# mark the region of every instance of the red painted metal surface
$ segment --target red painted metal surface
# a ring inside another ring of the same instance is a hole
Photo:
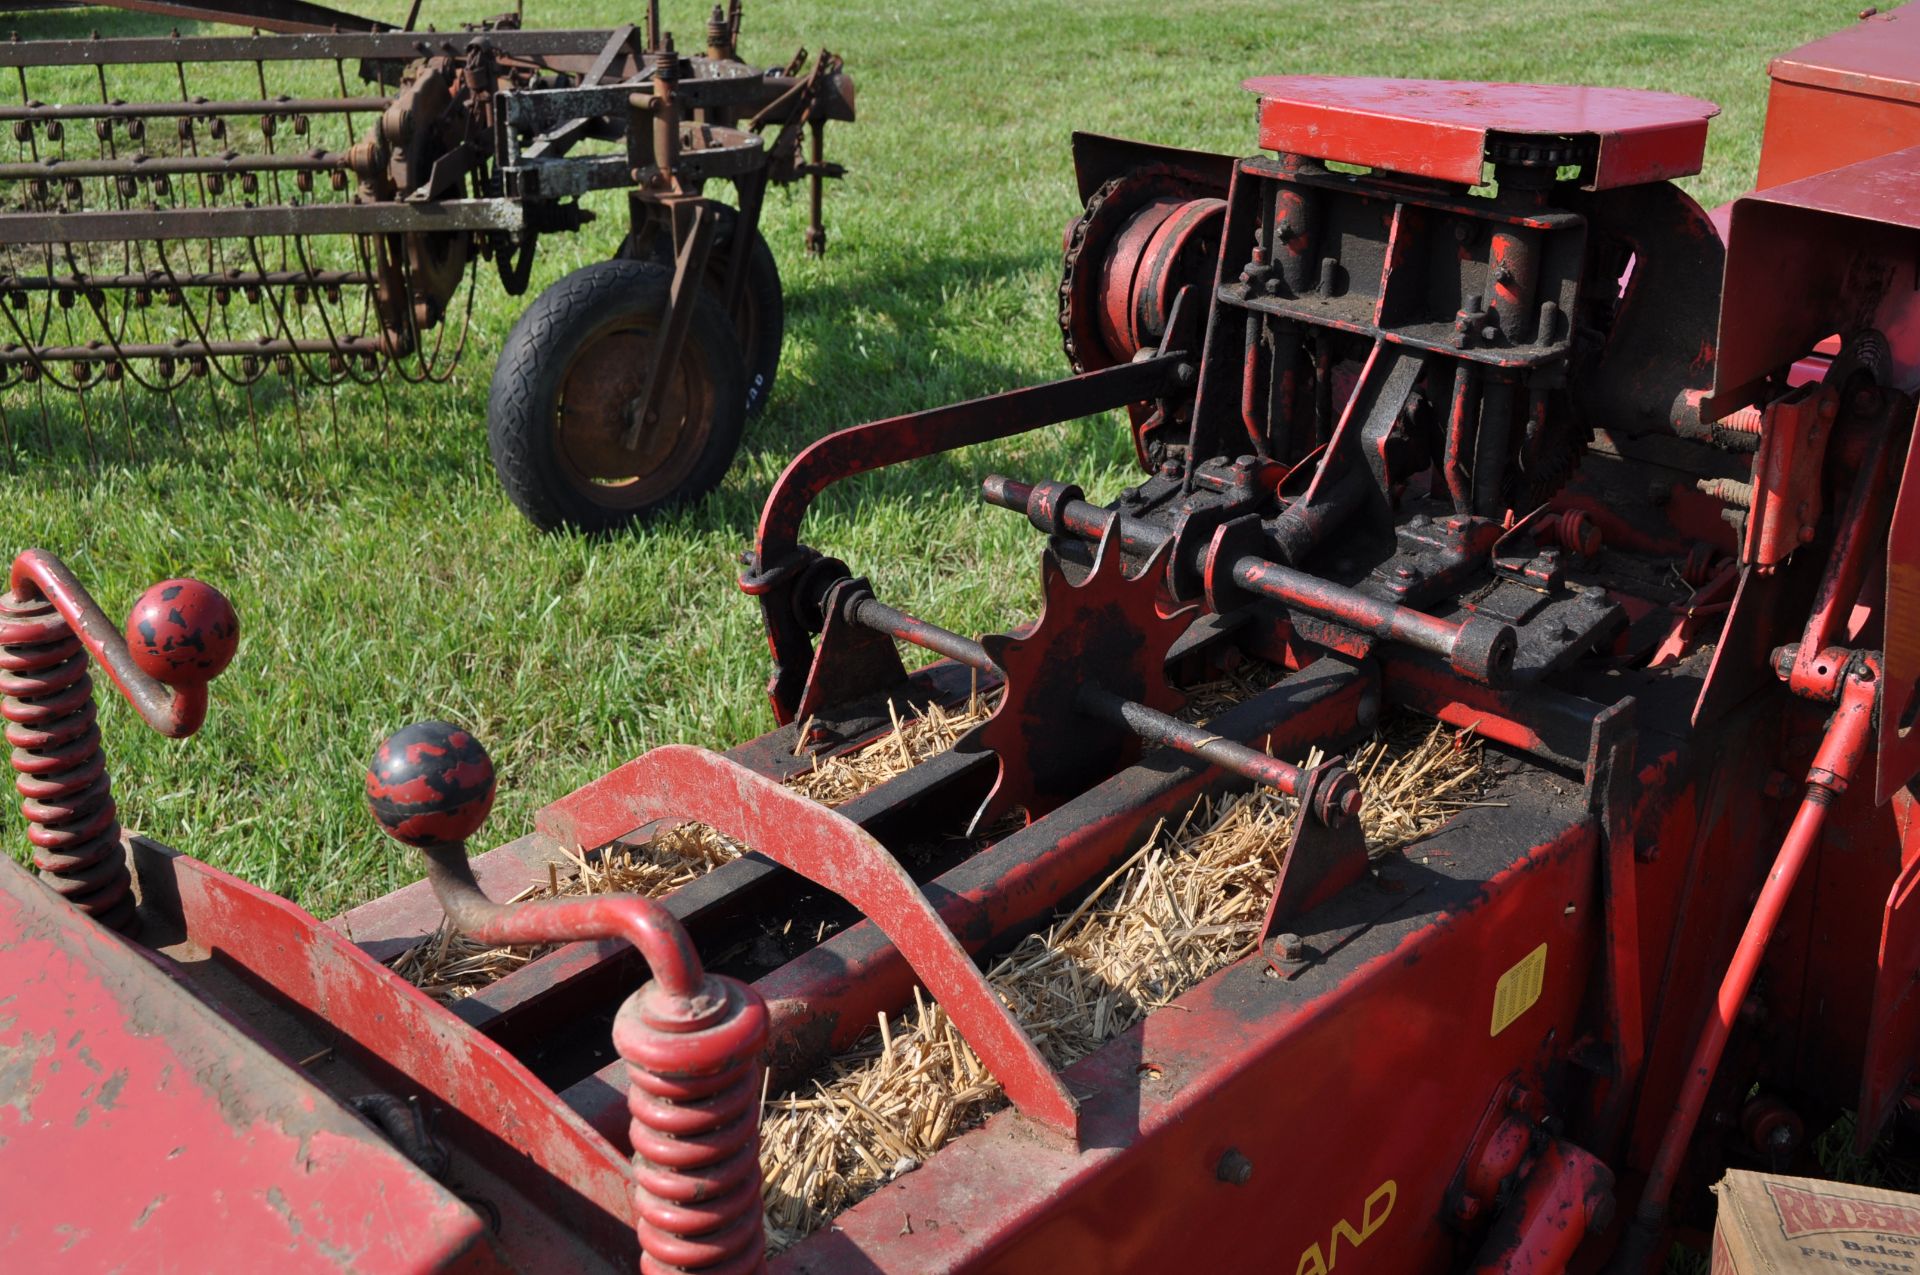
[[[1909,446],[1900,474],[1884,557],[1885,589],[1884,651],[1886,686],[1879,722],[1876,758],[1876,802],[1886,802],[1920,771],[1920,684],[1920,447]]]
[[[1771,88],[1756,186],[1762,189],[1920,144],[1920,89],[1912,70],[1920,50],[1920,11],[1905,5],[1882,13],[1869,6],[1857,23],[1773,59],[1768,68]]]
[[[1911,233],[1920,226],[1920,144],[1748,194],[1733,203],[1722,313],[1730,317],[1721,327],[1713,395],[1716,415],[1753,401],[1759,381],[1770,374],[1783,373],[1822,340],[1863,327],[1875,327],[1888,338],[1895,388],[1912,388],[1920,374],[1920,310],[1909,288],[1895,283],[1909,263]]]
[[[838,1219],[835,1228],[775,1262],[783,1273],[871,1270],[1040,1272],[1060,1269],[1329,1270],[1343,1264],[1386,1271],[1427,1271],[1451,1264],[1454,1236],[1435,1222],[1487,1098],[1533,1064],[1543,1041],[1564,1035],[1592,958],[1593,825],[1559,823],[1538,795],[1516,790],[1512,798],[1543,818],[1540,845],[1524,848],[1461,823],[1435,838],[1427,865],[1389,858],[1386,890],[1360,892],[1301,921],[1302,939],[1328,955],[1294,980],[1265,977],[1265,962],[1241,962],[1208,980],[1065,1073],[1082,1093],[1087,1151],[1035,1144],[1002,1115]],[[1502,1032],[1489,1032],[1499,976],[1544,942],[1541,999]],[[1218,1169],[1231,1150],[1252,1164],[1243,1186],[1221,1180]],[[1448,1041],[1448,1067],[1432,1067],[1431,1041]],[[1365,931],[1344,947],[1335,941],[1365,916]],[[1381,1137],[1353,1136],[1359,1111]]]
[[[1273,150],[1475,186],[1481,183],[1492,134],[1524,140],[1591,139],[1598,155],[1582,184],[1596,190],[1687,176],[1699,172],[1708,122],[1719,110],[1713,103],[1669,93],[1570,86],[1291,75],[1249,78],[1243,86],[1260,97],[1260,146]]]
[[[0,1233],[0,1267],[19,1272],[60,1270],[492,1271],[508,1269],[479,1216],[418,1169],[316,1084],[250,1039],[150,955],[98,927],[4,860],[0,864],[0,979],[7,989],[0,1019],[0,1189],[10,1203]]]

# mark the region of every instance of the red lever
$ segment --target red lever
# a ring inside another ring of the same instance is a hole
[[[45,551],[29,550],[13,560],[9,592],[0,596],[0,705],[28,834],[43,881],[78,908],[111,928],[129,932],[135,924],[135,901],[102,750],[88,656],[99,662],[149,725],[175,739],[193,733],[206,717],[206,684],[229,664],[238,644],[238,623],[231,605],[216,589],[191,579],[168,580],[148,590],[135,605],[124,637],[63,563]]]
[[[654,978],[622,1003],[613,1025],[613,1044],[628,1067],[636,1228],[643,1253],[642,1272],[762,1271],[765,1239],[758,1155],[758,1110],[768,1015],[759,993],[735,980],[706,973],[690,938],[675,916],[654,899],[623,893],[502,905],[488,898],[473,877],[464,843],[484,824],[495,794],[495,769],[484,747],[465,729],[443,722],[424,722],[400,729],[380,744],[365,779],[369,808],[385,832],[426,854],[432,888],[456,930],[483,943],[516,944],[623,937],[647,960]]]

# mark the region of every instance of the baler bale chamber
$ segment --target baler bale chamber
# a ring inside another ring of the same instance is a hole
[[[1816,1173],[1815,1140],[1849,1117],[1857,1154],[1909,1119],[1920,1040],[1913,779],[1920,773],[1913,290],[1920,107],[1920,8],[1894,10],[1777,60],[1760,189],[1710,215],[1672,183],[1698,171],[1713,104],[1664,92],[1293,76],[1255,79],[1261,153],[1240,159],[1082,134],[1073,141],[1083,212],[1068,229],[1059,310],[1070,376],[837,432],[809,446],[773,486],[739,583],[764,612],[777,730],[726,750],[661,746],[544,807],[528,833],[469,858],[496,791],[487,749],[457,724],[417,723],[381,744],[365,782],[375,820],[425,862],[427,880],[325,921],[115,823],[85,671],[91,657],[161,730],[191,731],[233,640],[231,612],[193,581],[158,585],[123,639],[54,559],[22,555],[0,614],[3,708],[45,884],[0,870],[6,985],[0,1186],[48,1202],[46,1224],[0,1232],[4,1259],[106,1266],[154,1251],[332,1268],[711,1271],[1650,1271],[1711,1223],[1711,1186],[1730,1165]],[[1123,408],[1143,473],[1105,503],[1046,475],[983,475],[983,500],[1041,531],[1042,613],[975,639],[884,601],[891,563],[851,564],[800,540],[809,505],[848,477]],[[1846,131],[1867,94],[1878,126],[1867,140]]]
[[[406,386],[447,380],[468,348],[477,276],[490,270],[510,297],[527,292],[539,239],[576,232],[596,218],[596,193],[626,191],[628,229],[614,258],[575,270],[536,295],[493,362],[487,428],[496,470],[511,499],[541,527],[610,531],[712,489],[736,455],[746,417],[764,407],[777,375],[785,310],[779,269],[759,227],[769,186],[808,184],[807,252],[824,251],[823,184],[844,171],[823,157],[827,122],[853,119],[853,84],[833,52],[766,69],[740,60],[741,3],[711,10],[698,51],[677,49],[652,0],[638,28],[533,30],[512,13],[458,30],[404,29],[310,3],[142,3],[119,7],[267,28],[244,35],[181,34],[0,41],[0,71],[17,100],[0,106],[12,149],[0,168],[0,444],[11,454],[57,448],[48,393],[71,404],[90,456],[161,401],[178,426],[216,410],[257,416],[256,394],[287,399],[298,419],[337,412],[336,391],[356,386],[389,413]]]

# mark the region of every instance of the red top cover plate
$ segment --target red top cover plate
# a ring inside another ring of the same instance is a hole
[[[1598,159],[1582,185],[1595,190],[1687,176],[1700,171],[1708,120],[1719,111],[1714,103],[1677,94],[1631,89],[1306,75],[1249,78],[1243,86],[1260,96],[1260,145],[1266,149],[1471,185],[1481,183],[1488,133],[1542,137],[1590,137],[1598,141]]]

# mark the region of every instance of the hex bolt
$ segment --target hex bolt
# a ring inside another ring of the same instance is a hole
[[[1229,1148],[1221,1157],[1216,1166],[1215,1175],[1218,1181],[1236,1186],[1244,1186],[1249,1182],[1253,1172],[1253,1165],[1250,1159],[1236,1148]]]
[[[1272,944],[1272,950],[1275,957],[1285,963],[1294,964],[1304,963],[1308,957],[1307,945],[1299,934],[1286,932],[1276,936]]]

